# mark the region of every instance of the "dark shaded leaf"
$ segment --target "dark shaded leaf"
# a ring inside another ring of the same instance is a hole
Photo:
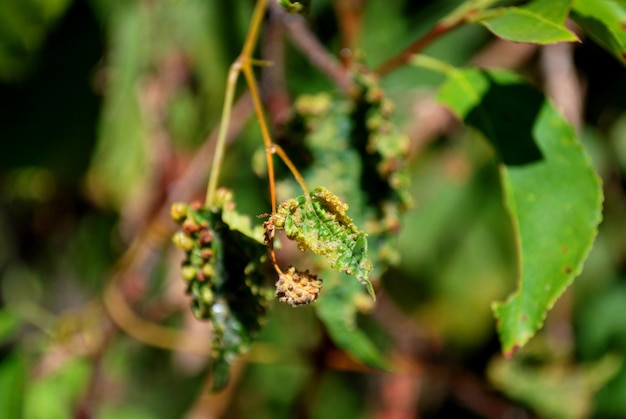
[[[626,31],[624,30],[626,23],[626,4],[608,0],[574,0],[572,17],[585,31],[594,40],[601,46],[616,57],[622,64],[626,64]]]
[[[197,206],[193,207],[176,203],[172,208],[172,216],[183,228],[174,238],[175,244],[185,251],[186,257],[181,270],[183,278],[188,282],[188,292],[192,298],[191,305],[193,314],[199,319],[211,320],[213,328],[213,357],[212,362],[213,390],[218,390],[227,385],[229,366],[239,354],[248,350],[260,328],[273,295],[273,289],[265,284],[268,274],[266,261],[267,257],[267,248],[263,243],[262,229],[252,230],[248,219],[235,212],[231,193],[222,189],[219,193],[219,204],[216,211]]]

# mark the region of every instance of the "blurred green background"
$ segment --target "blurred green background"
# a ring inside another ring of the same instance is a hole
[[[605,184],[604,222],[582,275],[550,314],[545,329],[512,361],[501,360],[490,303],[505,297],[515,286],[515,261],[511,227],[502,205],[496,162],[489,147],[473,133],[453,123],[423,139],[419,116],[435,106],[429,98],[440,79],[416,68],[401,68],[381,81],[396,106],[397,123],[415,142],[410,168],[414,206],[406,215],[397,241],[402,260],[380,280],[381,303],[359,323],[393,357],[397,355],[405,367],[392,374],[363,369],[334,347],[310,308],[293,309],[275,304],[254,354],[235,372],[232,386],[224,394],[209,396],[204,388],[206,366],[202,358],[147,347],[118,332],[106,320],[100,297],[116,262],[142,227],[164,206],[167,194],[219,120],[228,68],[241,49],[254,3],[250,0],[3,0],[0,4],[0,384],[0,418],[188,418],[221,416],[230,418],[483,417],[626,417],[626,244],[626,73],[622,66],[590,40],[575,46],[573,60],[584,98],[581,138]],[[422,34],[459,2],[395,0],[354,2],[362,13],[359,53],[365,63],[375,67]],[[199,339],[207,339],[207,329],[190,321],[177,273],[178,254],[162,245],[145,273],[124,292],[135,298],[145,317],[197,333]],[[253,156],[262,143],[253,117],[228,150],[221,183],[235,190],[239,210],[252,216],[268,211],[266,180],[253,174]],[[465,64],[495,40],[480,26],[459,28],[435,43],[425,52],[456,65]],[[285,36],[285,83],[291,95],[336,89]],[[321,42],[334,54],[341,48],[339,1],[314,0],[308,21]],[[540,52],[532,53],[514,68],[540,87],[543,82]],[[266,35],[260,54],[277,39]]]

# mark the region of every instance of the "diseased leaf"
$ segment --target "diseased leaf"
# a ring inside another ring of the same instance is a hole
[[[213,390],[219,390],[227,384],[230,363],[249,348],[260,328],[273,295],[273,288],[264,284],[268,274],[266,269],[267,249],[263,242],[263,229],[251,230],[249,219],[235,212],[231,193],[220,189],[218,198],[219,204],[216,210],[176,203],[172,208],[172,216],[181,226],[181,230],[174,237],[174,243],[185,252],[186,257],[181,269],[182,278],[189,282],[187,291],[191,298],[192,313],[199,319],[212,321],[213,329],[213,357],[212,362]]]
[[[518,290],[504,303],[493,304],[505,356],[510,356],[533,336],[542,325],[548,311],[581,270],[595,237],[601,217],[602,194],[599,179],[573,129],[544,96],[510,73],[467,69],[459,70],[447,68],[448,79],[440,88],[439,99],[468,124],[480,131],[495,148],[501,161],[501,173],[506,206],[511,216],[516,236],[519,264]]]
[[[579,41],[578,37],[564,25],[571,6],[571,0],[535,0],[527,4],[519,7],[509,7],[500,9],[493,13],[488,13],[480,22],[497,36],[515,42],[526,42],[542,44],[549,44],[553,43]]]
[[[399,260],[393,237],[398,229],[400,212],[410,205],[405,162],[409,147],[409,138],[398,131],[391,121],[392,106],[378,85],[377,80],[370,76],[360,75],[355,79],[362,91],[353,103],[343,99],[333,99],[329,94],[303,95],[295,103],[296,114],[287,128],[285,137],[279,141],[288,154],[302,158],[298,166],[309,185],[324,185],[343,201],[349,203],[351,219],[367,234],[368,253],[373,266],[369,274],[370,280],[376,280],[390,264]],[[323,293],[314,306],[335,343],[354,357],[371,366],[385,368],[384,358],[376,346],[356,324],[356,315],[371,308],[371,301],[359,284],[327,266],[317,266],[315,271],[324,281]],[[298,186],[291,179],[278,184],[279,195],[295,197]]]
[[[583,28],[585,32],[601,46],[616,57],[622,64],[626,64],[626,4],[608,0],[574,0],[572,18]]]
[[[376,298],[369,277],[371,263],[367,258],[367,241],[365,233],[360,232],[347,214],[348,206],[324,187],[318,187],[308,196],[304,195],[283,202],[272,217],[274,226],[277,231],[284,230],[289,238],[296,241],[301,251],[309,250],[316,254],[324,256],[329,262],[332,268],[356,277],[367,289],[371,296]]]

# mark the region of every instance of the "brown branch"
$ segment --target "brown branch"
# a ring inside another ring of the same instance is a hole
[[[282,23],[282,17],[278,12],[276,8],[271,8],[264,29],[262,46],[262,59],[272,63],[273,64],[262,68],[260,88],[261,86],[262,97],[267,109],[273,125],[274,131],[285,123],[290,116],[291,112],[291,99],[286,85],[285,64],[285,50],[284,35],[285,29]]]
[[[326,49],[309,29],[306,24],[302,16],[289,14],[284,11],[276,2],[270,2],[271,11],[279,16],[289,35],[290,41],[309,59],[310,63],[328,76],[341,90],[349,95],[354,89],[350,73],[344,69],[338,60],[331,54]]]
[[[358,43],[361,34],[364,0],[338,0],[334,2],[340,34],[340,58],[344,68],[350,68],[354,55],[354,51]]]
[[[413,109],[409,124],[406,130],[411,140],[411,148],[410,155],[414,159],[430,141],[445,133],[458,124],[458,120],[445,106],[438,104],[432,94],[424,94],[414,102]],[[514,69],[524,64],[537,52],[538,46],[533,44],[515,43],[497,38],[471,59],[473,65],[483,68],[495,68]]]
[[[401,52],[386,61],[375,70],[376,74],[381,77],[408,63],[413,55],[420,52],[442,35],[458,27],[464,21],[458,21],[458,22],[450,25],[443,23],[438,23],[427,33],[415,41]]]
[[[577,74],[575,65],[573,61],[573,44],[569,43],[560,43],[544,46],[541,50],[541,69],[543,74],[546,93],[554,102],[562,112],[566,120],[572,124],[578,131],[581,126],[583,107],[583,90]]]

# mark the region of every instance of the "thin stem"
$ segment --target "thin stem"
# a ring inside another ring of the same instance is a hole
[[[272,264],[274,268],[279,275],[283,275],[283,272],[279,266],[277,262],[277,259],[275,254],[274,243],[274,237],[271,237],[269,244],[270,250],[270,256]]]
[[[350,94],[354,91],[354,86],[350,72],[343,68],[340,62],[331,54],[311,31],[307,26],[305,21],[301,16],[288,14],[277,4],[272,1],[271,6],[276,13],[280,17],[283,24],[289,34],[289,39],[315,67],[325,74],[345,93]]]
[[[415,41],[401,52],[388,60],[378,67],[375,72],[380,77],[381,77],[391,72],[399,67],[408,63],[414,54],[420,52],[442,35],[450,31],[460,25],[463,21],[458,21],[450,25],[441,22],[434,26],[430,31],[420,38]]]
[[[207,188],[207,192],[205,202],[207,206],[211,206],[213,202],[224,153],[226,139],[236,84],[240,72],[243,67],[249,68],[252,53],[257,41],[263,17],[267,7],[267,0],[258,0],[255,7],[245,42],[240,55],[234,63],[230,67],[225,96],[223,111],[220,123],[220,127],[210,176]]]
[[[309,189],[303,177],[292,162],[284,151],[278,144],[274,144],[272,151],[276,153],[282,159],[285,164],[289,169],[307,197],[310,195]]]
[[[249,61],[245,61],[243,64],[243,70],[250,92],[260,128],[264,144],[267,163],[270,191],[270,196],[272,208],[272,213],[276,213],[276,204],[275,181],[274,169],[271,149],[273,145],[264,113],[263,108],[259,94],[259,92],[251,65]]]
[[[426,55],[417,54],[411,57],[410,61],[413,65],[441,73],[448,76],[453,76],[459,72],[458,68],[455,67],[446,62]]]
[[[234,99],[234,95],[236,84],[242,66],[237,59],[231,66],[229,72],[224,102],[222,114],[213,159],[209,181],[207,187],[207,191],[205,201],[205,206],[212,206],[218,181],[219,174],[221,170],[226,142],[227,133]]]
[[[209,357],[211,356],[211,346],[195,339],[181,339],[186,334],[178,330],[160,325],[143,319],[136,314],[130,307],[118,286],[118,280],[113,280],[108,285],[104,292],[104,302],[109,314],[118,326],[135,339],[152,346],[173,351],[177,351],[186,352]]]
[[[261,26],[262,20],[265,14],[267,5],[267,0],[257,0],[249,28],[240,57],[245,57],[250,58],[252,54],[257,41]]]
[[[496,0],[474,0],[469,2],[464,2],[442,19],[427,33],[415,41],[405,49],[382,64],[378,68],[375,72],[378,76],[386,75],[401,66],[408,63],[413,55],[422,51],[435,40],[444,34],[466,23],[470,23],[475,22],[496,16],[501,13],[503,9],[496,10],[486,9],[498,1]]]
[[[340,32],[340,59],[344,68],[350,68],[353,62],[355,54],[355,50],[361,33],[363,13],[364,0],[339,0],[334,2],[336,16]]]

